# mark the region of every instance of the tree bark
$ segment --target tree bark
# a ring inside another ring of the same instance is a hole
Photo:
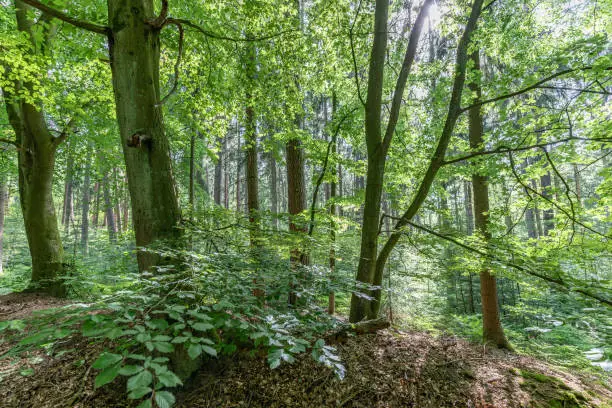
[[[7,183],[4,177],[0,177],[0,276],[3,272],[3,242],[4,232],[5,214],[8,207],[8,188]]]
[[[90,197],[90,182],[91,162],[90,160],[86,160],[84,171],[83,194],[82,200],[81,235],[81,249],[82,253],[86,256],[88,254],[89,236],[89,219]]]
[[[31,83],[15,83],[15,94],[5,91],[5,103],[9,120],[16,136],[16,142],[19,147],[18,154],[18,179],[20,200],[26,233],[32,261],[32,269],[31,282],[27,290],[44,292],[56,296],[63,296],[67,293],[65,286],[58,278],[64,271],[63,262],[64,254],[52,195],[55,160],[57,147],[64,137],[56,138],[49,131],[41,105],[34,105],[16,97],[20,90],[33,93]],[[41,46],[35,39],[31,28],[33,23],[28,16],[29,6],[20,1],[15,0],[16,16],[18,30],[26,34],[30,40],[35,51]]]
[[[172,172],[168,140],[164,130],[159,81],[160,41],[160,28],[150,24],[155,18],[153,0],[108,0],[109,32],[109,49],[117,116],[127,172],[136,242],[140,248],[162,240],[177,242],[181,234],[177,226],[181,218]],[[140,271],[150,270],[158,261],[158,256],[150,251],[138,251],[138,262]]]
[[[62,223],[64,226],[64,232],[68,235],[70,228],[70,222],[74,219],[73,198],[73,188],[74,180],[73,182],[74,174],[74,157],[71,151],[69,145],[67,151],[68,157],[66,167],[65,183],[64,192],[64,199],[62,217]]]
[[[491,273],[490,267],[484,266],[480,273],[483,328],[483,339],[485,343],[492,343],[501,348],[511,348],[505,336],[500,320],[496,278]],[[486,246],[491,238],[489,223],[489,204],[488,177],[473,171],[472,176],[475,227],[482,236]],[[469,109],[469,136],[471,149],[475,151],[483,149],[483,120],[480,105]],[[469,88],[476,96],[477,101],[481,99],[481,89],[478,80],[469,84]],[[480,62],[479,51],[475,51],[471,56],[474,71],[480,71]]]
[[[222,139],[218,137],[217,142],[219,144],[220,150],[215,164],[214,175],[214,180],[213,182],[214,186],[213,190],[214,198],[214,203],[219,206],[221,205],[221,197],[223,170],[224,158],[225,150],[226,138]]]
[[[246,106],[245,115],[246,113],[245,140],[246,149],[247,209],[249,217],[250,229],[250,244],[253,248],[256,244],[259,227],[259,217],[258,160],[257,145],[258,147],[253,97],[253,91],[256,72],[256,51],[254,42],[249,42],[246,46],[246,73],[247,79]],[[247,2],[247,5],[251,3]]]
[[[113,211],[113,206],[111,201],[110,190],[110,183],[107,174],[105,174],[103,180],[103,184],[104,206],[106,222],[109,239],[111,244],[117,244],[117,233]]]

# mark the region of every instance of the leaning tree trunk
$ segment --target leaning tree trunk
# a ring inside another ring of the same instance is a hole
[[[14,93],[5,90],[5,101],[8,117],[16,136],[15,142],[18,147],[18,177],[20,200],[24,222],[32,263],[31,283],[27,290],[44,292],[56,296],[65,296],[65,285],[58,278],[63,274],[63,249],[52,195],[55,158],[57,147],[65,137],[66,133],[56,138],[49,131],[41,106],[35,106],[16,97],[21,91],[32,92],[32,84],[14,81]],[[41,44],[35,41],[31,28],[32,24],[28,16],[29,7],[20,1],[16,1],[16,16],[18,29],[29,37],[35,50]]]
[[[108,0],[108,13],[110,26],[109,46],[116,110],[127,173],[136,243],[140,247],[147,246],[163,240],[174,241],[180,238],[180,231],[177,227],[181,217],[172,172],[168,140],[164,128],[159,84],[160,28],[149,22],[155,19],[153,0]],[[158,261],[157,255],[149,251],[138,251],[138,262],[140,271],[150,270]]]
[[[501,348],[510,348],[509,344],[505,336],[500,320],[496,278],[488,267],[484,267],[480,273],[483,328],[483,338],[485,342],[490,342]],[[488,177],[473,171],[472,178],[475,228],[482,236],[486,245],[491,238],[489,223],[489,208]],[[481,110],[480,105],[469,109],[469,136],[471,150],[481,150],[483,145],[483,127]],[[481,87],[476,81],[469,84],[470,89],[479,100],[481,93]],[[479,52],[477,51],[472,54],[471,58],[474,64],[473,69],[480,70],[480,63]]]

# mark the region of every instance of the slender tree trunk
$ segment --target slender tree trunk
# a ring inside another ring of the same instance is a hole
[[[335,200],[337,193],[337,185],[335,178],[338,173],[338,165],[336,164],[337,140],[337,134],[334,133],[332,141],[331,152],[332,166],[334,177],[330,183],[329,196],[330,204],[329,209],[331,221],[330,222],[330,245],[329,256],[330,280],[333,284],[334,273],[335,275],[336,257],[335,251],[336,239],[336,227],[335,218],[337,214],[337,210]],[[335,314],[335,292],[331,290],[328,297],[328,313],[331,315]],[[337,112],[337,102],[336,93],[333,91],[332,100],[332,120]]]
[[[94,186],[94,192],[95,198],[94,211],[92,217],[92,226],[96,229],[98,228],[99,224],[99,220],[100,204],[101,198],[100,183],[96,182]]]
[[[81,250],[84,256],[88,254],[89,234],[89,219],[90,197],[90,182],[91,162],[90,160],[86,160],[84,171],[83,193],[82,202],[81,232]]]
[[[554,229],[554,213],[552,208],[549,208],[542,211],[543,236],[547,236],[552,229]],[[551,189],[551,174],[549,170],[543,175],[541,176],[540,181],[541,186],[542,190],[542,196],[550,199],[552,198]]]
[[[277,216],[279,211],[278,210],[278,192],[277,169],[277,165],[276,160],[274,155],[276,151],[270,151],[268,155],[268,160],[270,177],[269,181],[270,185],[271,207],[271,211],[273,219],[273,227],[276,231],[278,228],[278,220]]]
[[[242,161],[243,155],[242,157],[241,136],[238,129],[237,132],[237,144],[236,167],[236,179],[235,186],[236,192],[235,190],[236,200],[236,212],[239,213],[241,212],[241,197]]]
[[[73,219],[74,214],[73,205],[74,163],[74,157],[69,146],[68,149],[68,158],[66,167],[66,171],[64,193],[64,200],[62,218],[62,223],[64,226],[64,231],[67,235],[69,233],[70,223]]]
[[[195,152],[196,132],[192,132],[190,140],[190,149],[189,172],[189,202],[190,210],[194,212],[195,206]]]
[[[4,232],[5,214],[8,207],[8,190],[6,180],[2,177],[0,177],[0,276],[3,272],[3,242]]]
[[[168,140],[164,130],[159,81],[160,43],[160,28],[148,23],[156,18],[152,0],[108,0],[108,14],[110,27],[109,47],[117,116],[127,172],[136,242],[139,247],[149,246],[159,240],[169,240],[175,242],[181,235],[177,225],[181,218],[172,172]],[[158,261],[158,256],[150,251],[138,251],[138,262],[140,271],[150,270]]]
[[[486,343],[490,342],[501,348],[509,348],[510,346],[505,336],[500,320],[496,278],[491,274],[491,270],[485,266],[480,273],[483,328],[483,338]],[[488,177],[474,172],[472,176],[472,180],[474,203],[475,226],[487,244],[491,237],[489,223],[489,208]],[[483,141],[483,120],[480,106],[469,109],[469,136],[471,149],[475,150],[482,149]],[[478,100],[481,96],[481,88],[478,82],[471,82],[469,86],[471,91],[475,94]],[[471,58],[474,64],[473,69],[479,72],[480,68],[479,52],[477,51],[472,54]]]
[[[224,137],[222,141],[219,137],[216,142],[220,145],[220,150],[215,164],[214,175],[214,192],[213,190],[215,204],[219,206],[221,205],[221,195],[222,183],[223,171],[225,148],[225,140],[228,139]]]
[[[108,233],[110,243],[115,244],[117,243],[117,232],[113,212],[113,206],[111,201],[110,190],[110,183],[107,175],[105,173],[103,180],[103,189],[105,209],[105,214],[106,222]]]
[[[258,168],[257,135],[253,102],[253,91],[256,72],[256,51],[254,42],[251,42],[246,45],[246,71],[248,86],[246,97],[246,112],[245,141],[246,149],[247,211],[249,216],[250,228],[250,243],[252,247],[256,245],[259,226],[259,207]],[[246,5],[250,5],[249,1]]]

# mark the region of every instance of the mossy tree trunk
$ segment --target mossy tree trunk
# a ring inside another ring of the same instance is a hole
[[[140,248],[164,240],[174,242],[181,237],[177,226],[181,217],[172,172],[168,140],[164,129],[159,82],[160,28],[150,22],[155,19],[153,0],[108,0],[109,32],[109,48],[117,117],[125,161],[132,207],[132,216],[136,242]],[[158,257],[151,252],[139,251],[138,262],[140,271],[148,270],[158,262]]]

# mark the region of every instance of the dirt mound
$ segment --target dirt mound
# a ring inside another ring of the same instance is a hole
[[[261,356],[257,357],[244,353],[211,361],[180,390],[175,390],[179,407],[420,407],[479,407],[605,407],[607,401],[612,401],[612,393],[599,378],[565,372],[535,359],[477,345],[454,337],[434,337],[424,332],[404,332],[392,329],[373,334],[351,337],[337,347],[346,368],[346,377],[342,382],[336,378],[331,370],[318,364],[306,354],[293,365],[284,365],[275,370],[270,370]],[[25,352],[18,356],[9,356],[0,360],[0,407],[125,407],[138,405],[126,399],[125,384],[120,381],[97,390],[93,387],[96,370],[90,368],[97,357],[108,345],[75,336],[43,350]],[[33,311],[66,304],[60,300],[29,295],[10,295],[0,298],[0,306],[5,313],[0,320],[22,318]],[[0,335],[0,355],[13,341]]]
[[[477,345],[452,337],[435,338],[423,332],[401,332],[392,330],[373,335],[356,336],[338,347],[348,373],[343,381],[336,379],[331,371],[322,367],[307,357],[292,366],[287,365],[275,370],[269,370],[261,359],[230,361],[220,365],[213,371],[204,371],[182,395],[179,406],[184,407],[426,407],[588,407],[603,406],[603,401],[612,400],[611,390],[593,384],[594,379],[584,378],[561,371],[534,359]]]

